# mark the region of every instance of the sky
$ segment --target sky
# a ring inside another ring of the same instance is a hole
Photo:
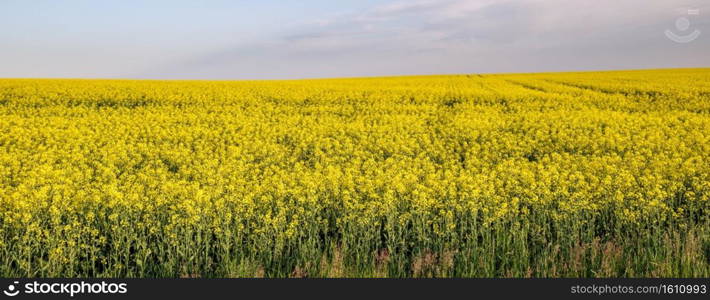
[[[408,75],[531,72],[698,67],[710,67],[710,1],[703,0],[300,0],[221,1],[145,0],[99,1],[91,0],[0,0],[0,78],[124,78],[147,79],[284,79]]]

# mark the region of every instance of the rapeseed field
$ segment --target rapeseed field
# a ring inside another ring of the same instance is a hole
[[[709,277],[710,270],[710,69],[492,75],[463,75],[276,81],[159,81],[0,79],[0,277]]]

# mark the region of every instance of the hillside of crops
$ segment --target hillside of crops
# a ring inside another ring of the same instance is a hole
[[[184,81],[0,79],[0,277],[710,277],[710,69],[665,70],[491,75],[457,75],[277,81]]]

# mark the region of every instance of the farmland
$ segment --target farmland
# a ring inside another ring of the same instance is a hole
[[[277,81],[173,81],[0,79],[0,277],[709,277],[710,270],[710,69],[665,70],[493,75],[461,75]]]

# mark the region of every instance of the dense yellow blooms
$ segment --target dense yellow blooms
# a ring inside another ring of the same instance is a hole
[[[375,243],[379,248],[415,243],[427,248],[439,244],[450,247],[466,239],[466,228],[484,228],[498,222],[546,217],[552,222],[580,219],[609,220],[608,226],[635,226],[670,221],[681,223],[707,213],[710,188],[710,70],[655,71],[514,75],[470,75],[288,81],[239,81],[0,80],[0,227],[3,274],[37,275],[126,274],[150,274],[150,269],[141,264],[158,261],[166,253],[188,253],[180,263],[190,266],[190,253],[225,253],[248,247],[241,255],[292,253],[293,247],[330,242],[340,244]]]

